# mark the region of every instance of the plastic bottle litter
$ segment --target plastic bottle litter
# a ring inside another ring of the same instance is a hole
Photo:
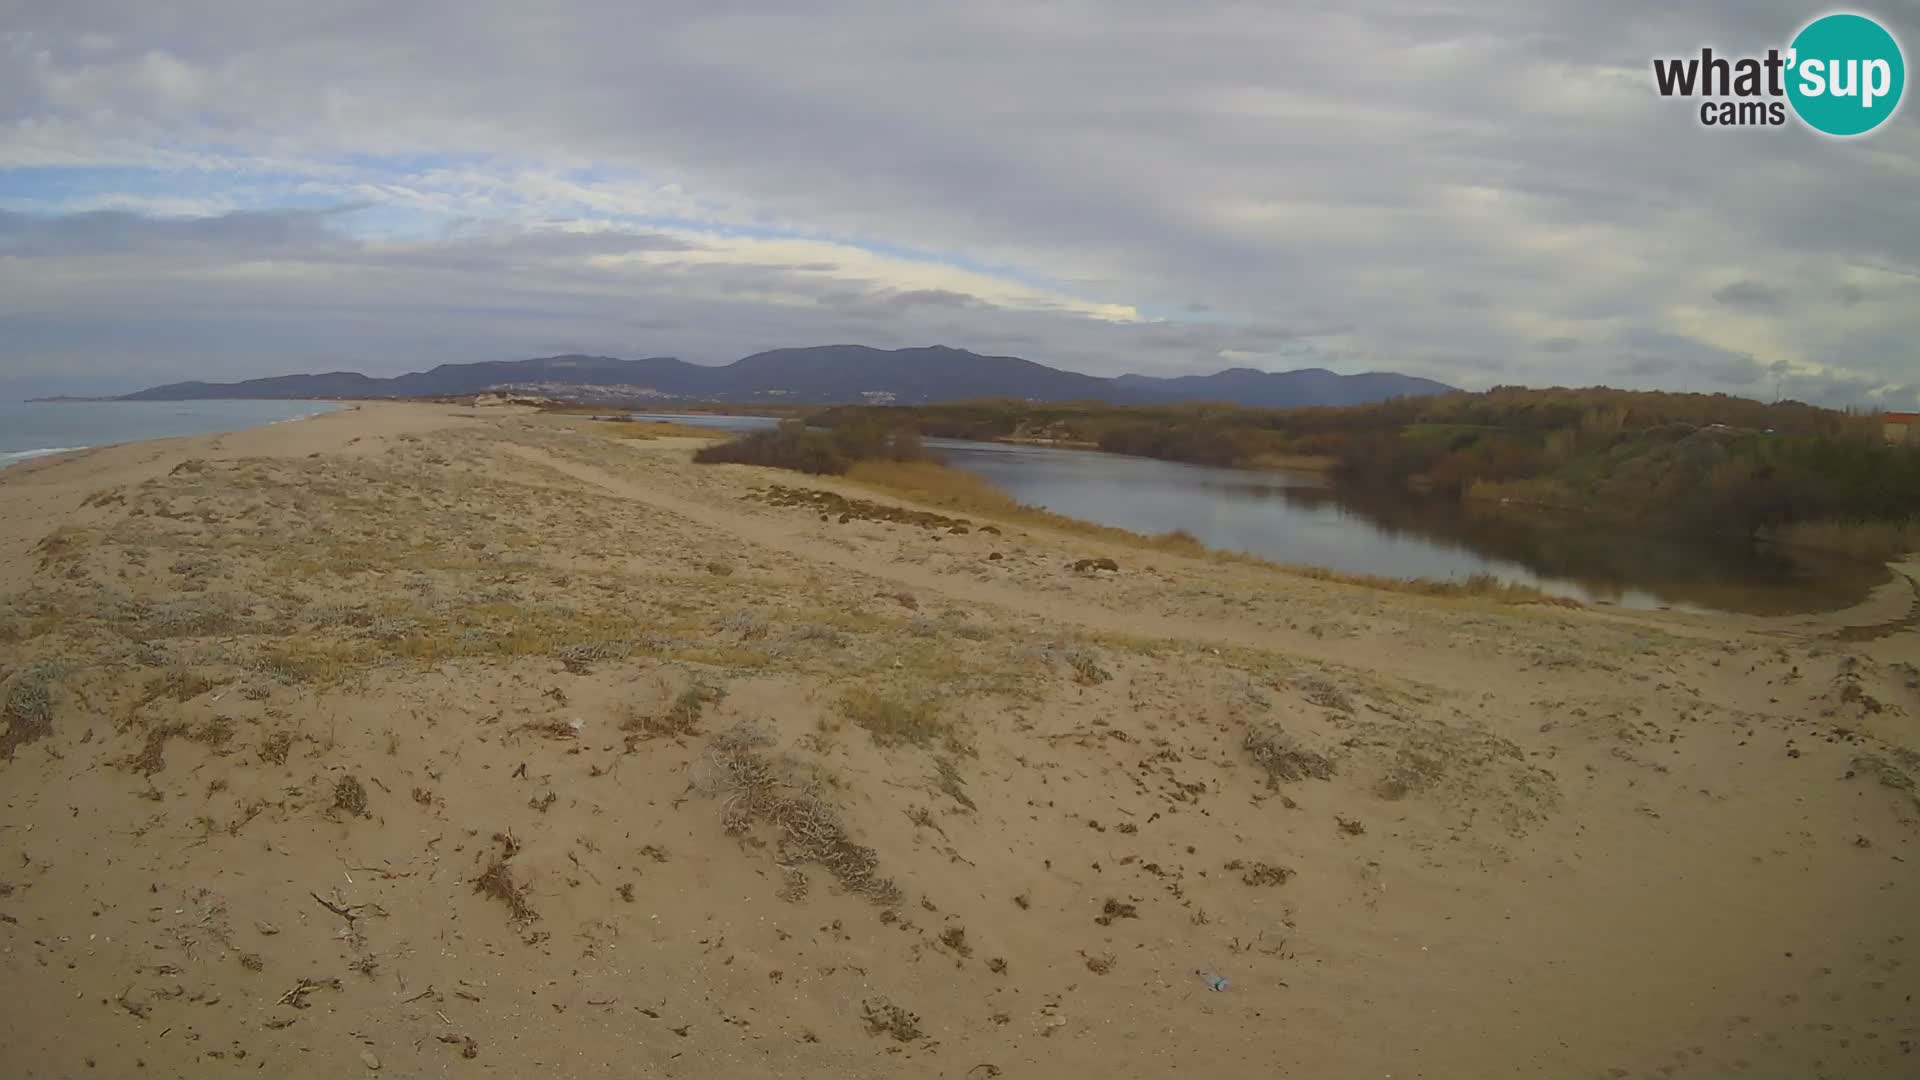
[[[1224,992],[1230,987],[1228,980],[1220,976],[1202,972],[1200,977],[1209,990],[1216,992]]]

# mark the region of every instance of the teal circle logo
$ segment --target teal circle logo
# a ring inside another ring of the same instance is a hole
[[[1863,134],[1879,126],[1896,111],[1904,88],[1904,57],[1890,32],[1872,19],[1856,14],[1842,13],[1823,16],[1804,27],[1791,43],[1788,97],[1799,118],[1819,132],[1841,137]]]

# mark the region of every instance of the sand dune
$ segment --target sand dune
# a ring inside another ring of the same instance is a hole
[[[853,487],[741,466],[693,467],[687,439],[612,439],[578,416],[369,404],[293,425],[54,456],[0,472],[0,677],[4,678],[0,1068],[6,1075],[707,1075],[1487,1077],[1900,1077],[1920,1074],[1920,951],[1912,913],[1920,908],[1920,645],[1904,580],[1851,613],[1781,620],[1572,610],[1380,592],[999,523],[841,521],[768,489]]]

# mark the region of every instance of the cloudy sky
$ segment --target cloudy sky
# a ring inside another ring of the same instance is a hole
[[[1831,140],[1800,127],[1703,130],[1692,106],[1653,93],[1650,59],[1716,49],[1760,54],[1824,9],[1774,1],[1364,0],[1310,3],[982,0],[951,4],[702,0],[379,0],[0,0],[0,396],[126,391],[157,382],[347,368],[385,375],[445,362],[583,352],[724,362],[763,348],[815,343],[950,344],[1095,373],[1197,374],[1228,366],[1406,371],[1463,385],[1604,383],[1916,408],[1920,387],[1920,118],[1911,106],[1867,139]],[[1867,10],[1920,52],[1920,0],[1883,0]]]

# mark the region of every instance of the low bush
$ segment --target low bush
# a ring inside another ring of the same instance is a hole
[[[908,427],[886,427],[876,424],[851,424],[826,431],[808,429],[801,421],[784,421],[774,430],[753,432],[737,439],[701,448],[694,455],[695,463],[728,463],[758,465],[821,475],[844,475],[858,461],[910,462],[931,460],[916,431]]]

